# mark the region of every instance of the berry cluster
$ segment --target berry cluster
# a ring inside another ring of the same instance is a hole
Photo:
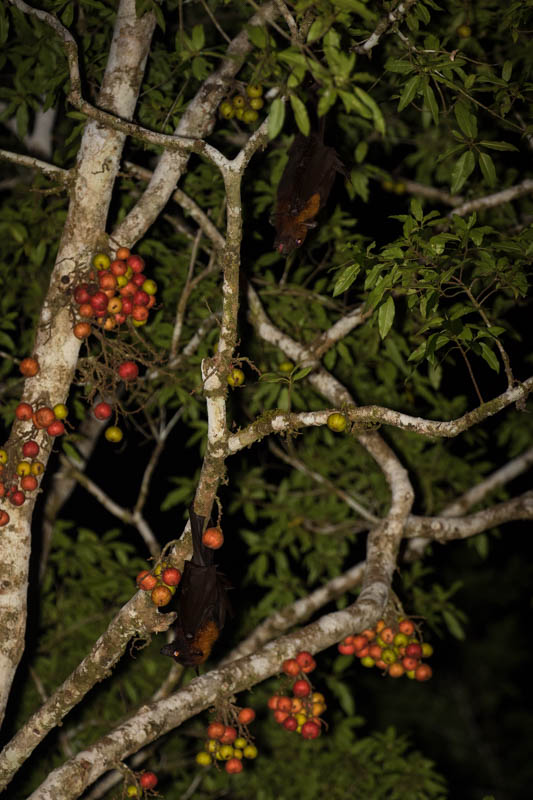
[[[258,751],[248,730],[248,726],[255,718],[255,711],[248,707],[240,709],[230,704],[225,709],[224,717],[231,717],[232,724],[225,724],[229,720],[212,722],[207,729],[208,738],[203,750],[196,755],[196,762],[202,766],[208,766],[214,761],[225,761],[225,771],[233,775],[242,772],[244,767],[243,759],[256,759]]]
[[[138,255],[131,254],[129,248],[121,247],[116,251],[116,259],[112,261],[106,253],[99,253],[95,255],[92,262],[94,269],[89,274],[89,282],[80,283],[73,291],[74,300],[78,307],[77,312],[84,320],[95,318],[103,326],[104,330],[110,330],[123,324],[130,317],[135,328],[146,324],[149,314],[149,309],[155,305],[157,288],[155,281],[146,278],[144,273],[145,261]],[[92,331],[88,321],[79,321],[73,327],[74,335],[81,340],[88,337]]]
[[[151,771],[145,771],[139,775],[135,773],[134,777],[138,784],[129,784],[126,788],[126,797],[138,797],[152,791],[158,783],[157,775]]]
[[[262,86],[258,84],[249,84],[246,88],[245,93],[239,93],[229,100],[224,100],[221,104],[219,108],[221,116],[226,119],[230,119],[234,117],[248,124],[254,123],[258,118],[258,111],[264,106],[264,102],[262,98],[263,90]]]
[[[182,577],[180,571],[165,562],[161,562],[152,571],[144,570],[139,573],[136,578],[137,586],[144,591],[151,592],[151,597],[152,601],[158,608],[167,605],[170,601]]]
[[[44,465],[41,461],[37,460],[41,447],[36,440],[40,433],[43,440],[48,436],[52,438],[65,434],[64,420],[68,412],[66,406],[60,403],[51,408],[47,406],[41,406],[34,410],[33,406],[25,402],[20,402],[15,410],[15,415],[18,420],[32,423],[28,439],[17,444],[15,449],[0,449],[0,499],[6,497],[13,506],[22,506],[26,499],[26,492],[33,492],[37,490],[39,483],[38,478],[44,473]],[[8,524],[10,516],[3,508],[0,512],[0,527]]]
[[[289,731],[294,731],[306,739],[314,739],[320,736],[323,720],[319,717],[327,708],[324,697],[321,693],[312,691],[312,686],[306,675],[315,669],[316,663],[310,652],[302,651],[292,659],[288,659],[283,662],[282,668],[286,675],[292,678],[296,678],[292,686],[292,696],[273,694],[268,701],[268,706],[272,710],[275,721]]]
[[[422,657],[430,657],[434,651],[431,645],[420,641],[414,623],[408,619],[399,619],[396,624],[388,625],[384,620],[380,620],[376,625],[375,629],[366,629],[360,634],[347,636],[338,646],[339,652],[346,655],[354,654],[361,660],[361,664],[368,668],[375,666],[383,671],[391,677],[396,678],[405,675],[409,678],[421,681],[429,680],[433,674],[430,666],[422,662]]]

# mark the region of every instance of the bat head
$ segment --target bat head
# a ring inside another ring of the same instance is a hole
[[[186,666],[196,666],[204,660],[204,654],[202,650],[194,646],[192,634],[186,635],[180,632],[176,637],[174,641],[162,647],[159,653],[172,657],[176,662]]]
[[[284,226],[275,238],[274,247],[281,254],[287,256],[302,245],[307,234],[308,226],[302,223],[298,223],[290,226]]]

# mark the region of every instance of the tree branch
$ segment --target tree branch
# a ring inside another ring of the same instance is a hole
[[[0,159],[25,167],[38,170],[48,177],[56,178],[66,184],[70,174],[70,171],[40,160],[34,157],[20,154],[0,149]]]

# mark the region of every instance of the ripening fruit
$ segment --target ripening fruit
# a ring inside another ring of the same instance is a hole
[[[224,723],[220,722],[213,722],[208,726],[207,730],[207,734],[210,739],[219,739],[223,735],[225,731],[225,727]]]
[[[42,407],[36,411],[33,415],[33,422],[36,428],[41,429],[48,428],[52,423],[55,419],[55,415],[52,409],[48,407]]]
[[[472,34],[472,30],[470,26],[466,24],[461,24],[456,30],[456,32],[459,37],[464,39],[469,38]]]
[[[59,420],[55,420],[46,428],[48,435],[53,436],[53,437],[63,435],[65,432],[65,427],[63,423]]]
[[[93,258],[92,262],[94,267],[98,270],[102,270],[107,269],[110,265],[110,260],[109,256],[103,253],[97,253]]]
[[[298,727],[298,723],[297,719],[293,716],[289,716],[284,720],[283,725],[287,730],[291,731],[295,731]]]
[[[221,103],[219,109],[220,113],[223,118],[230,119],[234,116],[234,109],[232,103],[225,101]]]
[[[130,255],[126,260],[127,265],[130,267],[133,273],[139,273],[143,272],[145,265],[145,261],[141,256],[137,255]]]
[[[202,541],[205,546],[211,549],[218,549],[222,546],[224,541],[224,537],[222,532],[220,528],[214,527],[210,527],[212,528],[207,528],[202,537]]]
[[[423,643],[422,646],[422,656],[425,658],[431,657],[434,651],[432,646],[428,643]]]
[[[302,726],[301,734],[303,738],[308,739],[312,739],[317,738],[320,734],[320,729],[319,725],[315,722],[310,720],[310,721],[305,722]]]
[[[355,651],[354,645],[352,644],[339,643],[337,647],[339,652],[342,654],[347,655],[353,655]]]
[[[224,732],[218,740],[223,744],[228,745],[233,744],[237,737],[237,730],[232,726],[225,726]]]
[[[411,643],[406,646],[406,656],[407,656],[419,659],[422,655],[422,646],[418,643]]]
[[[68,414],[68,410],[65,404],[61,403],[57,403],[53,408],[54,413],[57,419],[61,420],[67,418]]]
[[[154,789],[158,782],[158,779],[155,773],[150,771],[147,771],[142,774],[139,779],[139,783],[143,789],[149,789],[147,790]]]
[[[393,678],[397,678],[402,676],[405,671],[403,666],[399,662],[395,662],[390,665],[388,671],[389,676]]]
[[[119,260],[123,260],[123,261],[127,260],[130,255],[130,250],[126,247],[120,247],[116,252],[116,259]]]
[[[212,762],[212,757],[208,752],[202,751],[196,755],[196,763],[202,766],[209,766]]]
[[[289,715],[289,712],[281,710],[282,709],[276,709],[273,715],[275,720],[278,724],[282,724]]]
[[[94,416],[99,420],[104,420],[109,418],[112,413],[112,409],[111,405],[105,402],[99,402],[93,409]]]
[[[241,710],[238,715],[238,720],[240,724],[246,725],[250,724],[255,718],[256,714],[253,708],[247,707]]]
[[[155,295],[157,291],[157,284],[154,280],[150,279],[145,279],[140,288],[147,294],[151,296]]]
[[[270,696],[267,702],[268,708],[272,710],[276,710],[277,708],[279,697],[278,695],[273,695],[271,696]]]
[[[245,98],[240,95],[236,95],[236,96],[232,98],[232,103],[233,107],[239,109],[243,109],[246,103]]]
[[[397,656],[393,649],[388,648],[382,651],[381,658],[386,664],[390,665],[397,661]]]
[[[360,650],[368,645],[369,641],[366,635],[360,634],[353,637],[353,644],[356,651]]]
[[[152,590],[151,595],[151,600],[157,607],[161,607],[167,605],[170,601],[172,597],[172,593],[170,589],[163,585],[158,585]]]
[[[258,98],[262,96],[263,92],[263,87],[259,84],[249,84],[246,88],[246,92],[249,98]]]
[[[38,486],[38,482],[36,478],[32,475],[23,476],[20,482],[21,488],[25,491],[35,491]]]
[[[300,672],[300,667],[297,661],[293,658],[294,659],[289,659],[285,660],[282,664],[282,669],[285,674],[289,676],[297,676]]]
[[[111,426],[106,429],[105,433],[105,437],[109,442],[117,443],[121,441],[123,437],[123,433],[119,427],[115,426]]]
[[[22,461],[17,464],[16,472],[19,476],[23,477],[30,474],[31,470],[31,466],[29,462],[25,461]]]
[[[8,455],[6,450],[2,448],[1,450],[0,448],[0,464],[6,464],[8,460]]]
[[[168,586],[177,586],[181,579],[181,573],[178,569],[171,567],[166,567],[162,572],[161,576],[164,583]]]
[[[300,698],[308,696],[311,692],[311,686],[307,680],[300,679],[295,682],[293,686],[293,693],[295,697]]]
[[[24,377],[32,377],[38,374],[39,370],[39,365],[37,360],[31,357],[27,357],[22,360],[20,364],[19,369],[21,373]]]
[[[277,709],[284,712],[290,712],[292,709],[292,700],[288,697],[284,696],[278,698]]]
[[[226,772],[230,774],[237,774],[243,771],[243,766],[242,761],[235,757],[232,757],[226,762],[225,767]]]
[[[290,373],[294,369],[294,365],[292,362],[288,361],[283,361],[279,366],[279,371],[286,374]]]
[[[408,637],[403,633],[399,633],[395,635],[393,642],[395,647],[405,647],[408,643]]]
[[[2,527],[9,523],[10,519],[9,514],[5,511],[0,509],[0,527]]]
[[[388,645],[390,645],[393,643],[395,634],[391,627],[386,627],[382,629],[380,635],[381,639]]]
[[[430,666],[426,664],[421,664],[416,667],[415,671],[414,676],[417,681],[426,681],[430,679],[432,675],[432,670]]]
[[[85,322],[79,322],[74,326],[73,331],[75,337],[81,340],[88,337],[91,333],[91,327],[89,323]]]
[[[407,636],[412,636],[415,630],[415,627],[412,621],[407,619],[405,619],[400,621],[398,627],[399,631]]]
[[[43,474],[45,468],[43,463],[39,461],[34,461],[31,466],[31,471],[32,475],[37,476],[39,476]]]
[[[259,118],[258,112],[253,109],[245,109],[243,115],[243,121],[248,124],[255,122]]]
[[[367,668],[370,668],[374,666],[376,662],[369,656],[363,656],[360,661],[361,665]]]
[[[227,378],[227,381],[230,386],[235,387],[240,386],[244,383],[245,377],[244,373],[241,369],[237,368],[233,368],[230,372]]]
[[[127,797],[135,797],[138,795],[138,791],[137,787],[133,784],[129,784],[126,789],[126,793]]]
[[[306,651],[302,651],[296,655],[296,660],[299,665],[301,670],[305,673],[309,673],[316,668],[316,662],[311,653]]]
[[[329,415],[327,420],[327,424],[330,429],[335,432],[342,432],[346,430],[347,424],[347,420],[345,416],[339,413],[334,413]]]
[[[136,363],[132,361],[126,361],[119,365],[118,369],[118,373],[121,378],[126,381],[133,380],[137,378],[139,373],[138,367]]]
[[[252,98],[250,101],[250,105],[252,109],[256,110],[256,111],[261,109],[264,105],[264,101],[260,98]]]
[[[136,577],[136,582],[138,587],[145,591],[151,591],[157,584],[157,578],[151,573],[147,570],[142,570]]]
[[[33,414],[33,409],[31,405],[24,402],[18,404],[15,410],[15,415],[17,419],[22,421],[26,421],[31,419]]]
[[[244,757],[248,759],[254,759],[256,758],[258,754],[258,750],[256,746],[254,745],[250,745],[250,744],[245,747],[244,746],[243,753]]]
[[[15,506],[21,506],[25,501],[25,494],[21,491],[17,490],[11,494],[9,498],[11,503]]]

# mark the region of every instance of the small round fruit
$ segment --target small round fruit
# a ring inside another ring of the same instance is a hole
[[[48,435],[55,437],[63,435],[65,432],[65,427],[63,423],[59,420],[55,420],[46,428]]]
[[[125,276],[127,269],[127,265],[125,261],[126,260],[116,259],[110,263],[110,273],[116,277],[117,281],[117,285],[119,285],[118,279]]]
[[[317,738],[320,734],[320,727],[316,722],[309,720],[303,724],[301,732],[302,737],[306,739],[312,739]]]
[[[142,570],[136,577],[136,583],[139,588],[145,591],[152,591],[158,583],[157,579],[151,572],[147,570]]]
[[[94,256],[92,261],[93,265],[97,270],[101,270],[106,269],[110,266],[110,259],[108,255],[103,253],[99,253]]]
[[[212,758],[210,754],[205,751],[200,751],[196,756],[196,763],[202,766],[209,766],[212,762]]]
[[[300,672],[300,667],[297,661],[293,658],[294,659],[288,659],[284,661],[282,665],[282,669],[285,674],[289,676],[297,676]]]
[[[264,107],[264,102],[262,98],[259,98],[255,97],[257,98],[252,98],[250,101],[250,105],[253,110],[259,110]]]
[[[241,710],[238,715],[238,721],[243,725],[247,725],[251,723],[255,719],[256,715],[255,710],[249,707],[246,707]]]
[[[22,360],[20,364],[19,369],[21,373],[24,377],[32,377],[38,374],[39,370],[39,364],[37,360],[31,357],[27,357]]]
[[[170,601],[172,597],[172,593],[169,588],[163,585],[158,585],[152,590],[151,595],[151,600],[157,607],[161,607],[167,605]]]
[[[373,644],[368,647],[368,655],[372,658],[376,660],[381,660],[383,651],[380,646],[376,644]]]
[[[353,643],[355,650],[360,650],[368,645],[369,641],[367,637],[362,634],[360,634],[353,637]]]
[[[244,746],[243,753],[244,757],[248,759],[254,759],[256,758],[258,754],[258,750],[256,746],[254,745],[250,745],[250,744],[245,747]]]
[[[225,727],[224,723],[220,722],[213,722],[208,726],[207,730],[207,734],[210,739],[219,739],[223,735],[225,731]]]
[[[243,109],[246,103],[245,99],[244,97],[240,95],[236,95],[236,96],[232,98],[232,104],[234,108]]]
[[[244,382],[245,378],[244,372],[238,368],[233,368],[230,372],[227,378],[227,381],[230,386],[235,387],[241,386]]]
[[[16,471],[17,475],[23,477],[30,474],[31,470],[31,466],[29,462],[25,461],[22,461],[17,464]]]
[[[8,454],[6,450],[2,448],[0,450],[0,464],[6,464],[8,460]]]
[[[420,664],[415,670],[415,679],[420,682],[429,680],[432,676],[432,670],[430,666],[426,664]]]
[[[289,711],[284,711],[280,709],[276,709],[273,715],[275,720],[278,724],[282,724],[289,715]]]
[[[9,514],[5,511],[0,509],[0,527],[2,527],[8,524],[10,520]]]
[[[232,726],[225,726],[225,730],[220,739],[221,744],[226,744],[228,745],[233,744],[237,737],[237,730]]]
[[[298,727],[298,723],[297,719],[293,716],[289,716],[284,720],[283,725],[287,730],[291,731],[295,731]]]
[[[336,412],[329,415],[327,420],[327,424],[330,429],[335,432],[345,432],[347,425],[347,421],[346,417],[342,414]]]
[[[98,291],[91,297],[90,304],[91,308],[96,312],[106,311],[109,299],[106,294],[102,291]]]
[[[374,666],[376,661],[369,656],[365,656],[360,659],[360,661],[361,665],[367,668],[370,668]]]
[[[65,404],[59,403],[54,406],[53,409],[56,419],[66,419],[68,415],[68,410]]]
[[[419,659],[422,655],[422,646],[418,643],[411,643],[406,646],[406,656],[415,658]]]
[[[171,567],[166,567],[162,572],[161,576],[164,583],[168,586],[177,586],[181,579],[181,573],[178,569]]]
[[[18,404],[15,410],[15,415],[18,420],[23,421],[27,421],[31,419],[33,414],[33,409],[31,405],[24,402]]]
[[[404,667],[399,662],[395,662],[390,665],[388,669],[388,673],[390,677],[395,678],[401,677],[405,671]]]
[[[32,475],[37,476],[43,475],[45,467],[43,463],[39,461],[34,461],[31,466],[31,471]]]
[[[117,285],[117,280],[114,274],[108,271],[100,272],[99,279],[99,283],[100,287],[103,291],[110,290],[114,290]]]
[[[139,273],[143,271],[145,266],[145,261],[141,256],[137,255],[130,255],[126,260],[127,265],[130,267],[133,273]]]
[[[381,657],[384,662],[389,665],[394,664],[397,660],[397,656],[392,648],[387,648],[382,651]]]
[[[418,664],[418,659],[411,657],[405,656],[401,662],[403,666],[407,672],[413,671],[417,668]]]
[[[225,101],[220,104],[219,110],[222,117],[226,119],[231,119],[234,115],[234,109],[232,103]]]
[[[126,789],[126,793],[127,797],[134,797],[138,796],[138,791],[137,787],[133,784],[129,784]]]
[[[277,709],[284,712],[291,712],[292,708],[292,699],[286,696],[278,697]]]
[[[311,687],[307,680],[300,679],[295,682],[293,686],[293,693],[297,698],[307,697],[311,692]]]
[[[139,289],[133,297],[133,301],[134,305],[143,306],[147,306],[149,299],[149,295],[144,291]]]
[[[230,774],[237,774],[243,771],[243,764],[241,760],[235,757],[232,757],[226,762],[225,767],[226,772]]]
[[[263,92],[263,87],[259,84],[249,84],[246,88],[246,92],[249,98],[258,98],[262,96]]]
[[[118,369],[118,373],[121,379],[127,381],[136,379],[138,377],[139,371],[138,367],[136,363],[132,361],[126,361],[119,365]]]
[[[299,665],[301,670],[305,673],[309,673],[316,668],[316,662],[311,653],[306,651],[302,651],[296,655],[296,660]]]
[[[121,312],[123,303],[121,298],[115,296],[110,299],[108,304],[107,311],[111,314],[117,314]]]
[[[131,277],[131,282],[139,289],[145,281],[146,279],[145,275],[142,273],[136,273]]]
[[[116,252],[116,259],[121,260],[127,260],[127,259],[130,255],[130,250],[126,247],[120,247]]]
[[[408,638],[406,634],[402,633],[399,633],[395,635],[393,642],[396,647],[403,647],[407,646],[408,642]]]
[[[368,656],[369,656],[369,646],[366,646],[362,648],[355,651],[355,655],[360,659],[364,658]]]
[[[143,789],[151,790],[157,785],[158,779],[155,773],[150,771],[147,771],[142,774],[139,779],[139,783]]]
[[[246,109],[243,114],[243,120],[246,124],[250,124],[256,121],[259,117],[258,112],[253,109]]]
[[[276,710],[278,704],[279,696],[274,694],[275,695],[270,696],[267,702],[268,708],[272,710]]]
[[[22,450],[23,456],[27,458],[34,458],[38,455],[40,448],[37,442],[33,440],[29,440],[23,445]]]
[[[202,537],[202,541],[205,546],[211,549],[218,549],[222,546],[224,541],[224,537],[222,532],[220,528],[213,527],[211,528],[207,528]]]
[[[111,426],[106,429],[105,433],[105,437],[109,442],[117,443],[121,441],[123,437],[123,433],[121,429],[116,426]]]
[[[353,655],[355,651],[353,644],[351,644],[339,643],[337,647],[339,652],[340,653],[344,655]]]
[[[470,26],[466,24],[461,24],[456,30],[456,32],[459,37],[465,39],[471,37],[472,33],[472,30]]]
[[[428,643],[423,643],[422,646],[422,656],[425,658],[431,657],[434,651],[432,646]]]
[[[109,418],[112,413],[112,409],[111,405],[106,402],[100,402],[94,407],[93,411],[95,418],[99,420],[105,420]]]
[[[55,415],[52,409],[48,407],[40,407],[33,415],[33,422],[36,428],[41,429],[47,428],[53,423],[55,419]]]
[[[280,363],[279,367],[279,371],[285,374],[291,373],[294,368],[294,364],[292,362],[288,361],[284,361]]]
[[[23,491],[17,490],[12,493],[9,498],[11,503],[15,506],[21,506],[25,501],[25,496]]]
[[[75,302],[79,305],[89,302],[90,296],[87,283],[83,283],[76,287],[73,294]]]
[[[153,280],[147,279],[142,283],[141,288],[142,290],[149,295],[155,295],[157,292],[157,283]]]
[[[132,316],[134,323],[139,324],[145,324],[149,316],[149,312],[147,307],[142,305],[134,305],[132,311]]]
[[[240,107],[239,107],[235,109],[235,116],[238,120],[242,120],[243,118],[244,112],[244,108]]]
[[[79,313],[81,317],[84,317],[89,318],[93,316],[94,316],[94,310],[91,304],[88,301],[88,303],[80,305],[79,309]]]
[[[400,632],[408,636],[412,636],[415,630],[415,627],[411,620],[405,619],[400,621],[398,627]]]
[[[366,637],[369,642],[375,639],[376,638],[376,634],[374,630],[370,629],[366,629],[361,632],[361,635]]]

